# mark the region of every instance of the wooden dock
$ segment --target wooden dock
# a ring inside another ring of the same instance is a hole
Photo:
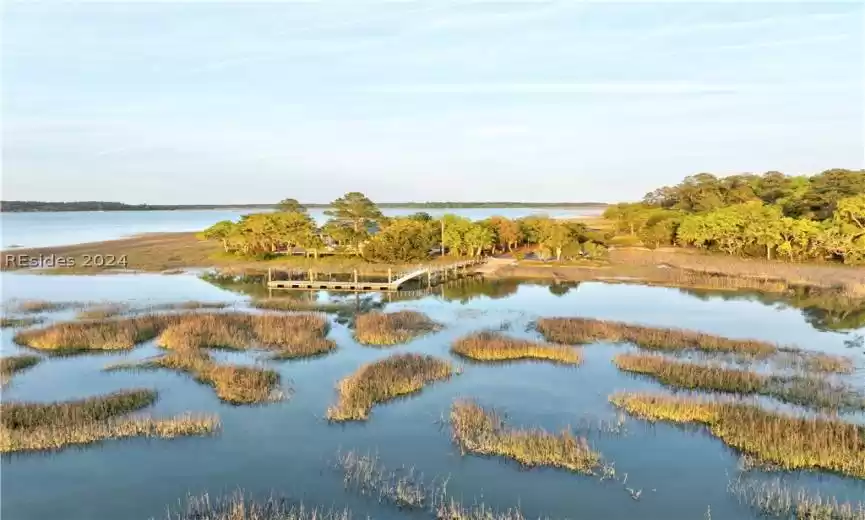
[[[278,279],[278,273],[268,269],[267,287],[272,289],[349,291],[364,291],[387,292],[400,291],[405,284],[415,281],[422,287],[430,288],[434,285],[465,276],[473,272],[475,267],[484,264],[487,259],[481,257],[440,265],[422,266],[399,273],[393,274],[389,269],[386,281],[365,281],[360,279],[357,269],[353,272],[353,276],[346,280],[323,279],[315,272],[310,270],[300,279],[295,279],[291,276],[287,279]]]

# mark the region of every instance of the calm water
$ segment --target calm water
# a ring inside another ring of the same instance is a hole
[[[449,381],[433,385],[414,396],[374,408],[368,423],[331,426],[321,417],[335,398],[334,384],[362,364],[399,352],[420,352],[451,359],[449,344],[464,333],[500,327],[517,336],[536,337],[529,324],[539,316],[581,316],[622,320],[661,326],[680,326],[733,337],[752,337],[836,353],[852,353],[843,346],[845,334],[817,330],[798,309],[751,300],[728,300],[702,295],[701,299],[674,289],[586,283],[566,288],[531,284],[478,282],[411,300],[382,303],[387,310],[416,309],[445,325],[442,331],[389,350],[357,345],[346,326],[334,320],[330,335],[340,346],[335,353],[316,360],[266,363],[281,373],[284,387],[294,389],[290,400],[262,406],[236,407],[220,403],[211,389],[172,372],[107,373],[100,370],[108,362],[151,356],[160,351],[151,342],[121,355],[94,355],[48,360],[15,378],[2,395],[5,400],[53,400],[87,396],[135,386],[156,387],[161,397],[151,412],[157,416],[189,411],[219,413],[224,427],[217,436],[204,438],[111,441],[85,449],[70,449],[51,455],[22,455],[2,457],[2,516],[3,520],[165,519],[166,506],[174,505],[189,493],[218,495],[241,488],[257,496],[285,495],[311,503],[352,508],[356,518],[421,518],[343,489],[341,474],[329,467],[338,449],[375,452],[388,467],[412,466],[429,477],[450,475],[448,491],[468,502],[478,499],[499,509],[519,505],[528,518],[702,520],[710,506],[712,519],[743,519],[759,517],[727,492],[728,480],[737,473],[737,455],[701,431],[628,419],[625,435],[590,435],[591,444],[616,465],[619,475],[628,474],[628,487],[644,490],[640,501],[632,500],[622,484],[550,469],[526,470],[503,459],[461,455],[438,422],[457,397],[472,397],[506,411],[510,424],[542,427],[555,431],[588,418],[614,419],[617,413],[607,402],[608,394],[623,389],[660,389],[653,382],[620,374],[610,361],[613,354],[629,350],[628,346],[603,344],[584,347],[585,362],[577,368],[532,362],[490,366],[461,362],[465,372]],[[18,298],[131,301],[144,304],[189,300],[226,301],[243,308],[248,296],[216,287],[189,275],[34,276],[3,273],[3,300]],[[865,498],[865,482],[828,475],[783,473],[784,481],[849,500]],[[17,351],[8,329],[3,331],[3,355]],[[257,362],[255,354],[230,354],[232,361]],[[56,313],[55,319],[67,319],[70,313]],[[865,386],[861,373],[853,380]]]
[[[201,230],[221,220],[236,220],[242,215],[258,211],[245,209],[227,210],[130,211],[104,212],[66,212],[0,213],[0,233],[2,237],[0,248],[54,246],[116,239],[149,232],[177,232]],[[470,208],[466,209],[431,209],[425,211],[436,217],[447,213],[458,214],[476,220],[498,215],[515,218],[533,214],[546,214],[552,217],[559,218],[598,215],[602,210],[594,208],[580,209],[545,208]],[[414,213],[420,210],[395,208],[382,210],[386,216],[396,216]],[[328,219],[323,209],[311,209],[310,214],[320,225]]]

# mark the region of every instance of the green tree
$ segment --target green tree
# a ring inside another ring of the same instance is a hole
[[[225,252],[230,251],[228,238],[232,233],[234,231],[235,225],[231,220],[223,220],[211,226],[203,231],[200,235],[200,237],[206,240],[219,240],[222,244]]]
[[[382,262],[408,262],[424,260],[429,257],[430,250],[438,244],[438,227],[434,221],[421,221],[410,218],[395,219],[386,227],[370,239],[363,248],[363,255],[365,259]]]
[[[492,216],[488,222],[490,227],[494,233],[494,241],[497,248],[504,252],[505,250],[512,251],[520,242],[522,238],[522,234],[519,224],[515,221],[506,218],[501,216]]]
[[[357,235],[363,231],[367,231],[368,226],[380,220],[383,216],[380,210],[373,202],[360,192],[350,192],[332,202],[332,209],[325,211],[326,215],[330,216],[332,220],[340,224],[350,226]]]
[[[282,200],[278,203],[278,207],[279,211],[284,212],[288,212],[307,213],[307,209],[302,205],[295,199],[291,198],[287,198]]]

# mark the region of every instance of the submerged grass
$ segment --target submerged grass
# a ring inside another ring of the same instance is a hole
[[[754,457],[762,462],[772,464],[787,470],[806,469],[825,470],[865,479],[865,427],[830,418],[794,416],[765,410],[751,404],[713,401],[657,394],[621,393],[610,397],[611,402],[631,414],[652,421],[660,420],[681,423],[700,423],[706,425],[712,433],[728,445]]]
[[[58,302],[34,299],[35,300],[23,300],[16,303],[14,307],[14,312],[33,314],[48,312],[53,312],[72,308],[82,305],[77,302]]]
[[[0,385],[4,385],[17,373],[25,370],[35,365],[41,361],[41,357],[30,355],[14,355],[0,358]]]
[[[621,370],[649,376],[666,385],[676,388],[769,396],[785,402],[819,409],[834,410],[857,411],[865,410],[865,397],[846,385],[811,376],[786,376],[766,375],[751,371],[685,362],[674,361],[658,355],[634,354],[619,354],[614,359],[614,364]]]
[[[251,302],[252,306],[260,309],[282,311],[311,311],[329,313],[336,313],[351,309],[351,304],[336,302],[324,302],[286,298],[265,298],[261,299],[256,299]]]
[[[308,507],[300,503],[272,496],[264,501],[256,501],[239,493],[229,496],[212,500],[207,494],[199,496],[188,496],[185,502],[181,504],[178,511],[169,512],[168,520],[351,520],[351,514],[349,510],[326,509],[317,507]]]
[[[499,333],[486,331],[459,338],[451,347],[451,351],[463,357],[481,361],[500,361],[530,359],[546,360],[569,364],[579,364],[581,360],[581,354],[579,350],[567,345],[547,344],[539,342],[510,337]]]
[[[345,488],[354,490],[364,495],[377,497],[379,502],[392,504],[404,510],[422,511],[439,520],[525,520],[519,508],[513,508],[501,511],[495,510],[476,500],[471,507],[455,500],[447,491],[447,479],[434,479],[430,482],[426,482],[422,474],[417,474],[413,468],[401,468],[395,471],[387,468],[380,463],[377,456],[361,455],[353,451],[337,454],[336,467],[342,471]]]
[[[508,457],[528,466],[546,466],[559,467],[586,474],[592,474],[601,464],[601,455],[591,449],[585,439],[577,436],[566,430],[557,435],[541,429],[514,429],[506,427],[504,421],[495,410],[488,410],[471,400],[456,401],[451,409],[450,420],[454,439],[464,452]]]
[[[391,400],[400,396],[417,392],[429,383],[450,378],[454,371],[453,367],[446,361],[430,356],[415,354],[398,354],[363,366],[353,374],[340,381],[337,387],[339,394],[338,403],[327,410],[327,418],[333,421],[366,420],[373,405]]]
[[[646,349],[668,351],[691,349],[704,351],[742,354],[759,358],[769,357],[778,351],[778,347],[771,343],[755,340],[738,340],[681,329],[647,327],[620,322],[581,318],[543,318],[537,321],[537,328],[548,340],[560,343],[579,344],[593,343],[600,341],[629,342]]]
[[[232,404],[253,404],[277,400],[280,396],[279,389],[280,375],[272,370],[255,367],[217,364],[205,351],[185,350],[170,353],[139,364],[114,368],[168,369],[190,374],[196,381],[212,386],[220,399]]]
[[[275,357],[283,359],[313,356],[324,354],[336,348],[335,342],[325,338],[329,328],[328,321],[321,314],[276,315],[270,314],[220,313],[216,314],[187,314],[165,329],[156,340],[159,345],[172,350],[186,350],[206,348],[244,349],[261,348],[275,351]]]
[[[795,491],[783,486],[780,480],[755,482],[744,480],[740,477],[730,483],[728,487],[729,491],[737,497],[740,502],[748,505],[758,510],[762,515],[787,519],[791,518],[815,520],[865,520],[865,502],[841,502],[835,497],[829,497],[810,493],[803,489]]]
[[[436,330],[437,324],[420,312],[405,310],[391,313],[374,312],[358,315],[355,321],[355,338],[364,345],[388,346],[399,344],[429,332]]]
[[[218,419],[211,417],[186,415],[160,420],[143,417],[121,417],[151,405],[158,398],[155,391],[144,389],[131,389],[100,396],[76,400],[50,403],[35,403],[25,402],[0,404],[0,452],[54,450],[70,445],[88,444],[103,440],[136,436],[169,437],[204,434],[213,431],[218,425]]]

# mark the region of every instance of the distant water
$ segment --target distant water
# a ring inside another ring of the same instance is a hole
[[[180,232],[201,230],[216,222],[227,219],[236,220],[242,215],[257,211],[248,209],[218,209],[209,210],[74,212],[0,213],[0,235],[3,249],[15,247],[40,247],[82,243],[117,239],[143,233],[160,232]],[[476,220],[496,215],[514,218],[535,214],[546,214],[555,218],[568,218],[597,215],[602,211],[597,208],[574,209],[562,208],[468,208],[464,209],[430,209],[425,212],[437,217],[447,213],[457,214]],[[392,216],[411,214],[421,210],[397,208],[383,210],[385,215]],[[328,219],[323,209],[312,209],[309,214],[321,225]]]

